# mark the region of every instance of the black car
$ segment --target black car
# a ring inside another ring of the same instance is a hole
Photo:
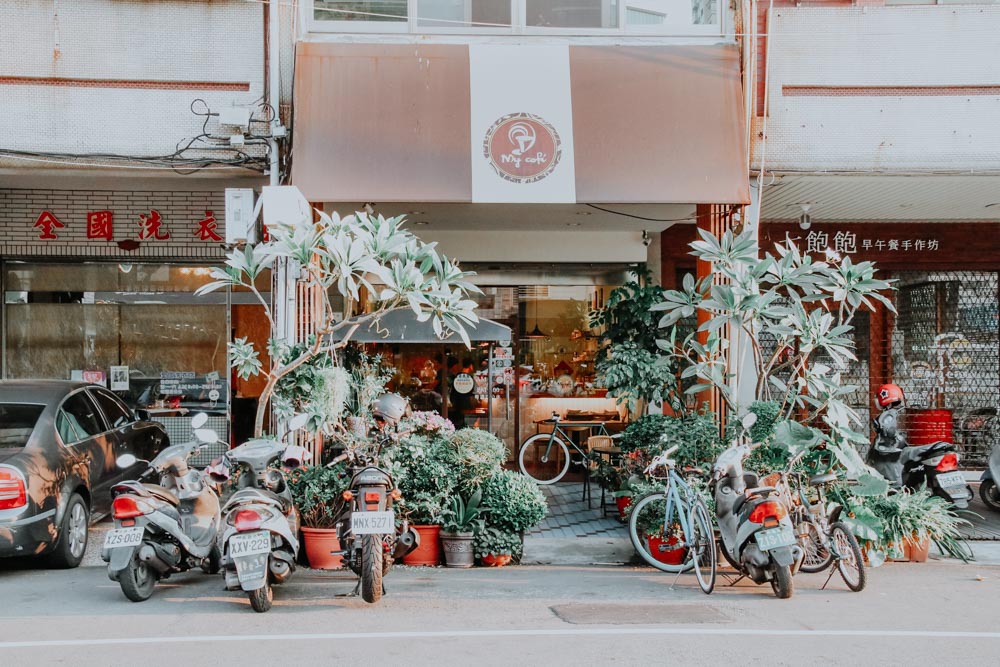
[[[79,382],[48,380],[0,380],[0,556],[45,555],[51,564],[58,567],[77,567],[84,555],[90,521],[110,512],[110,489],[117,482],[134,477],[140,470],[119,470],[115,459],[128,452],[140,459],[150,459],[168,443],[167,433],[160,424],[139,418],[114,394],[103,387]]]

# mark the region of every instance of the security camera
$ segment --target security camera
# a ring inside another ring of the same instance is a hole
[[[651,242],[651,238],[648,231],[644,230],[642,234],[642,242],[645,247],[649,247]]]

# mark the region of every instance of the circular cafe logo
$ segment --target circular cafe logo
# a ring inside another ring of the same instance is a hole
[[[471,375],[464,373],[455,376],[452,384],[453,388],[457,393],[464,394],[470,393],[475,388],[475,383]]]
[[[540,117],[524,112],[506,115],[493,124],[486,134],[483,147],[484,155],[500,177],[515,183],[531,183],[542,179],[551,173],[561,158],[561,143],[558,134],[553,126]]]

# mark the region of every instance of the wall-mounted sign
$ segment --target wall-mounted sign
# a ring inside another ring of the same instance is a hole
[[[113,391],[128,391],[129,387],[129,366],[110,366],[110,389]]]
[[[554,127],[539,116],[521,112],[506,115],[495,122],[487,132],[483,145],[484,155],[492,167],[501,178],[516,183],[530,183],[543,179],[554,170],[561,158],[561,141]]]
[[[173,238],[159,210],[152,209],[147,213],[139,214],[137,223],[137,239],[141,241],[163,241]],[[86,212],[86,239],[92,240],[115,241],[114,224],[114,210],[99,210]],[[218,230],[218,223],[213,212],[206,210],[204,216],[195,222],[192,228],[192,238],[200,241],[219,242],[224,241]],[[56,230],[66,228],[68,224],[58,219],[51,211],[46,210],[41,212],[32,227],[38,230],[38,240],[56,240],[60,238]],[[136,242],[132,239],[121,239],[119,243]]]

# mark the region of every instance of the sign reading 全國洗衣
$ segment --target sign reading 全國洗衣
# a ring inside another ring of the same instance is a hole
[[[126,225],[127,232],[119,235],[118,241],[132,240],[145,241],[164,241],[179,238],[173,236],[168,224],[159,211],[155,209],[138,215],[133,225]],[[116,241],[114,211],[110,210],[87,211],[85,223],[86,239],[91,240]],[[60,240],[59,230],[70,228],[73,223],[61,220],[49,210],[43,210],[31,226],[37,230],[37,239],[47,241]],[[192,224],[190,228],[191,236],[194,240],[209,242],[222,242],[223,238],[219,233],[217,221],[212,210],[205,210],[203,217]]]

